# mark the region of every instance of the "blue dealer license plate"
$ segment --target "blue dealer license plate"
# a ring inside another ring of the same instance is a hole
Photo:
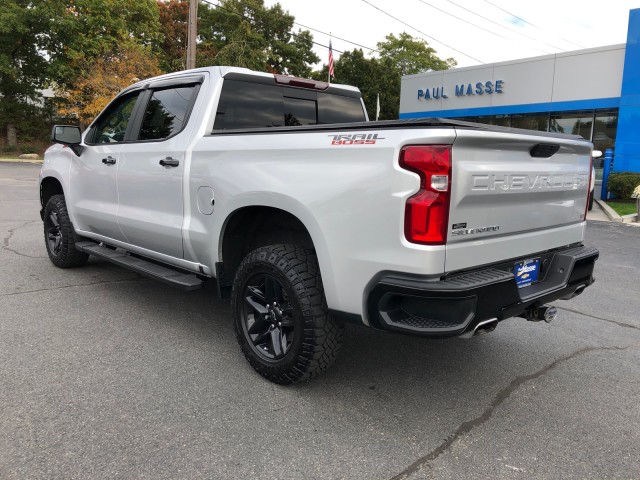
[[[519,262],[516,263],[514,267],[514,274],[517,285],[520,288],[528,286],[537,281],[538,279],[540,267],[540,258],[530,259]]]

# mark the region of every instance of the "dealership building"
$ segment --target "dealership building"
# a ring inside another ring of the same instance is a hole
[[[404,76],[401,85],[400,118],[443,117],[506,126],[581,135],[593,142],[596,149],[604,151],[611,148],[614,158],[612,171],[640,171],[640,8],[630,11],[627,43],[484,65]],[[596,166],[602,168],[602,159]]]

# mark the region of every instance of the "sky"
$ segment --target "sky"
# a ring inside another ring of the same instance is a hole
[[[270,6],[278,3],[296,19],[295,29],[310,29],[315,42],[327,46],[331,31],[334,57],[338,58],[341,52],[363,47],[365,54],[376,54],[370,51],[390,33],[398,34],[406,32],[415,37],[426,40],[440,58],[454,58],[460,67],[464,67],[622,43],[626,43],[629,9],[640,8],[640,0],[600,0],[592,2],[587,0],[324,0],[265,0],[265,5]],[[321,59],[320,65],[329,61],[327,48],[317,45],[313,49]]]

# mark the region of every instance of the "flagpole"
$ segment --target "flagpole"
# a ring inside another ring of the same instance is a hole
[[[330,31],[329,53],[330,57],[332,54],[331,49],[332,51],[332,44],[331,39],[332,41],[332,35]],[[331,69],[329,66],[328,71],[328,82],[330,85],[331,81]]]

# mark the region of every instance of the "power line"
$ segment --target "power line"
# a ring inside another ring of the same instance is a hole
[[[351,41],[345,39],[332,34],[328,33],[322,31],[302,24],[297,22],[293,22],[294,24],[302,27],[325,35],[329,35],[333,37],[331,38],[337,39],[356,46],[378,53],[379,51],[376,49],[359,44],[355,42]]]
[[[228,12],[232,14],[242,18],[250,22],[252,20],[246,17],[246,16],[239,13],[233,11],[219,4],[216,4],[207,0],[199,0],[202,2]],[[324,48],[329,49],[329,46],[317,42],[312,40],[313,44]],[[289,34],[296,38],[299,38],[299,35],[289,31]],[[332,48],[333,52],[343,53],[345,52]]]
[[[503,38],[506,40],[510,39],[505,36],[487,29],[482,26],[469,21],[455,15],[454,14],[441,9],[423,0],[417,0],[421,3],[423,3],[429,7],[430,7],[454,18],[486,32],[497,37]],[[551,53],[544,50],[539,51],[546,53]]]
[[[307,29],[323,34],[353,45],[366,49],[373,52],[379,52],[377,49],[366,46],[360,44],[323,31],[294,21],[294,24]],[[203,2],[234,14],[242,17],[248,20],[246,17],[223,6],[218,4],[217,5],[206,0],[201,0]],[[328,48],[328,46],[313,42],[313,43],[323,47]],[[333,49],[334,52],[345,53],[341,51],[334,48]],[[292,36],[298,36],[290,32]]]
[[[510,40],[510,39],[493,31],[464,19],[431,4],[423,0],[418,0],[422,3],[432,8],[463,22],[493,35],[506,40]],[[550,52],[533,47],[534,48],[539,51],[549,54]]]
[[[528,38],[536,42],[541,43],[555,49],[562,51],[566,51],[567,50],[550,44],[545,42],[542,42],[538,39],[534,37],[524,34],[524,33],[501,24],[489,18],[483,16],[451,0],[445,0],[448,2],[476,16],[492,23],[500,27],[508,30]]]
[[[535,25],[520,17],[509,12],[497,5],[487,0],[483,0],[487,3],[500,10],[517,19],[542,31],[544,31],[545,30]],[[554,35],[558,38],[564,41],[572,44],[577,46],[581,48],[587,48],[583,46],[572,41],[556,35]]]
[[[522,22],[530,25],[536,28],[540,28],[539,27],[516,15],[509,12],[495,4],[487,0],[483,0],[487,3],[502,11],[515,18],[522,21]]]
[[[455,48],[435,38],[430,36],[418,29],[412,26],[400,19],[383,10],[366,0],[361,0],[365,3],[369,5],[384,14],[410,28],[418,32],[422,35],[455,51],[461,54],[482,64],[486,63]]]

